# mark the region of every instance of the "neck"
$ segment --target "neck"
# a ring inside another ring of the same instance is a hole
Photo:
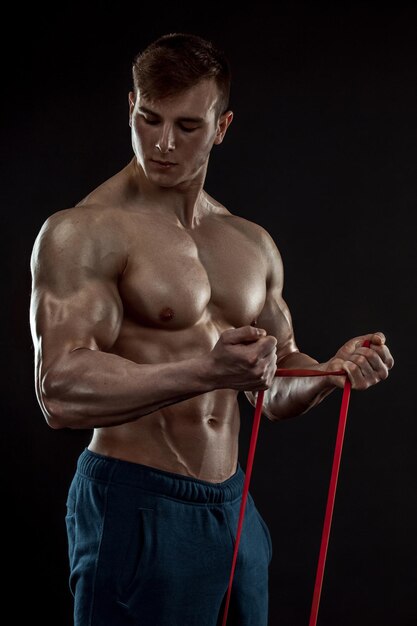
[[[145,175],[143,169],[134,157],[131,162],[130,167],[134,178],[134,182],[137,193],[148,202],[156,205],[165,212],[171,212],[185,228],[191,229],[197,226],[203,216],[207,214],[209,207],[206,194],[203,188],[207,167],[207,165],[199,177],[190,181],[183,182],[173,187],[163,187],[153,184]]]

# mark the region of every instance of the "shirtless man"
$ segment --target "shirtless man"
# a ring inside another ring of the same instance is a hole
[[[275,379],[276,367],[345,370],[354,389],[365,389],[387,378],[393,360],[382,333],[371,333],[349,340],[324,364],[297,350],[289,311],[282,294],[283,270],[280,255],[271,237],[261,226],[232,214],[203,190],[211,149],[222,142],[234,115],[228,107],[230,81],[229,66],[223,54],[198,36],[175,34],[162,37],[136,57],[133,67],[134,90],[129,95],[129,117],[134,155],[130,163],[72,208],[50,215],[33,245],[31,327],[34,342],[37,398],[51,428],[94,429],[91,443],[81,454],[69,492],[67,522],[75,625],[217,626],[227,588],[243,480],[243,470],[238,466],[239,392],[244,392],[253,405],[259,390],[266,392],[263,413],[273,421],[304,413],[345,382],[342,376]],[[271,535],[249,496],[230,608],[230,625],[267,626],[268,568],[271,556]],[[361,347],[365,339],[370,340],[370,348]]]

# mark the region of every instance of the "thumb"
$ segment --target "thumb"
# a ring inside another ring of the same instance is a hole
[[[257,341],[261,337],[266,336],[266,332],[264,329],[256,328],[248,325],[246,326],[227,330],[222,333],[222,337],[224,342],[230,344],[236,344],[248,342],[253,342]]]
[[[356,342],[356,346],[357,345],[363,346],[365,341],[369,342],[371,344],[378,345],[382,345],[384,344],[386,340],[385,335],[381,332],[377,331],[379,332],[371,333],[367,334],[361,337],[359,341]]]
[[[385,344],[386,340],[385,336],[382,332],[378,331],[370,336],[370,342],[378,345],[382,345]]]

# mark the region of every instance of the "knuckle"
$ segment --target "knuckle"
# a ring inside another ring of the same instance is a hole
[[[361,355],[359,355],[356,360],[356,366],[358,367],[364,366],[367,364],[367,360],[365,356]]]
[[[388,377],[389,373],[387,369],[383,369],[381,373],[381,378],[382,380],[386,380]]]
[[[228,338],[230,334],[230,330],[226,330],[224,331],[223,331],[219,338],[220,342],[225,343],[226,343]]]
[[[265,372],[263,364],[257,363],[253,369],[253,375],[257,381],[263,381],[265,376]]]

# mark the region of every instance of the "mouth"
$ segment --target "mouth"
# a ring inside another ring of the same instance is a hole
[[[174,162],[164,161],[152,159],[150,159],[150,162],[156,166],[156,167],[164,169],[168,169],[176,165],[176,163]]]

